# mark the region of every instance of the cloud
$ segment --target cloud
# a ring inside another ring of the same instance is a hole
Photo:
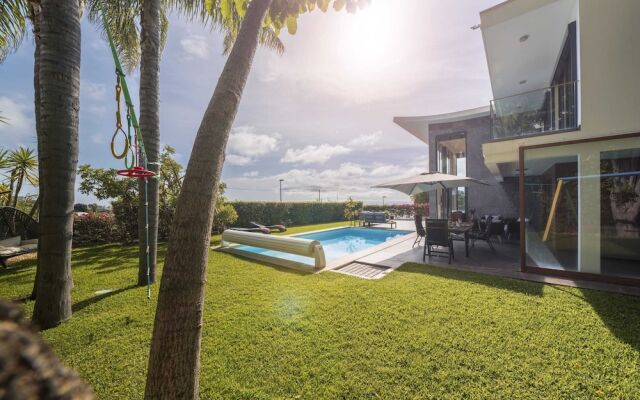
[[[227,154],[225,158],[225,161],[231,165],[238,166],[245,166],[249,164],[253,161],[251,157],[244,156],[233,154]]]
[[[353,139],[349,142],[349,146],[358,147],[372,147],[380,141],[383,132],[379,130],[370,134],[361,135]]]
[[[200,35],[190,35],[180,41],[183,50],[188,54],[197,58],[203,59],[207,59],[209,55],[209,45],[204,36]]]
[[[334,168],[319,169],[313,168],[294,168],[284,172],[268,176],[253,176],[249,173],[225,179],[231,194],[240,193],[244,199],[251,190],[257,198],[263,199],[266,192],[271,192],[274,197],[278,194],[273,185],[280,179],[284,179],[283,190],[286,194],[286,198],[300,200],[316,198],[319,189],[323,198],[344,200],[350,196],[355,199],[375,202],[380,200],[382,195],[389,196],[391,201],[408,202],[409,198],[403,194],[386,189],[372,188],[376,184],[395,179],[415,175],[423,170],[418,167],[405,167],[394,164],[376,164],[366,165],[350,162],[345,162]],[[240,191],[234,193],[234,188]]]
[[[12,136],[20,136],[35,135],[35,126],[34,121],[31,115],[33,106],[28,106],[25,104],[4,96],[0,96],[0,112],[3,118],[5,118],[7,123],[5,124],[0,123],[0,132],[9,134]]]
[[[257,156],[261,156],[277,150],[280,136],[279,134],[275,133],[271,135],[261,134],[256,134],[253,127],[241,127],[234,129],[230,136],[227,148],[229,153],[252,157]]]
[[[256,177],[260,174],[259,173],[258,171],[251,171],[243,173],[243,177]]]
[[[81,88],[81,95],[85,96],[90,100],[97,101],[101,101],[105,99],[107,92],[107,88],[105,84],[93,82],[86,80],[82,80],[80,88]]]
[[[314,145],[309,145],[301,149],[288,149],[280,161],[284,163],[296,163],[309,164],[316,163],[321,164],[336,156],[350,153],[352,149],[341,145],[337,145],[333,146],[328,144],[322,144],[318,146]]]
[[[254,127],[236,127],[232,133],[231,133],[227,147],[227,154],[226,159],[231,165],[242,166],[250,164],[260,157],[273,152],[278,149],[281,135],[276,132],[270,135],[254,133]]]

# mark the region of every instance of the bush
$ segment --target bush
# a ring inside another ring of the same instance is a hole
[[[118,240],[117,235],[117,231],[115,225],[115,216],[111,213],[89,213],[82,216],[78,216],[74,217],[73,238],[74,245],[80,245],[94,243],[106,243]]]
[[[238,216],[235,226],[247,227],[253,221],[268,225],[279,224],[290,226],[314,224],[341,221],[345,220],[345,203],[339,202],[255,202],[232,202],[233,207],[236,209]],[[363,203],[357,201],[359,209]]]
[[[216,204],[216,208],[214,216],[212,230],[215,232],[219,233],[223,231],[233,224],[238,218],[238,215],[234,207],[230,204],[226,202],[221,202]]]

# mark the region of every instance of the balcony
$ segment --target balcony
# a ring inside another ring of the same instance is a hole
[[[557,132],[577,129],[579,125],[578,118],[578,81],[573,81],[499,99],[492,100],[490,104],[491,126],[491,139],[506,139],[523,136]]]

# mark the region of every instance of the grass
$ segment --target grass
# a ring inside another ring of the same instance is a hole
[[[226,399],[445,398],[517,398],[521,399],[558,398],[640,398],[640,299],[609,293],[544,285],[408,263],[382,280],[369,281],[333,273],[307,275],[238,258],[214,251],[209,258],[202,348],[201,397]],[[136,278],[137,247],[97,246],[74,250],[74,318],[43,334],[58,354],[93,386],[100,398],[141,398],[143,391],[155,300],[147,302],[144,288],[131,287]],[[0,272],[0,291],[3,297],[17,297],[30,292],[34,261],[25,259],[12,271]],[[97,297],[95,291],[107,288],[117,291]],[[291,232],[317,229],[322,226],[295,228]]]

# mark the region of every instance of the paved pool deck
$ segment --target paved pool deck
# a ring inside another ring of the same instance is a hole
[[[494,242],[497,253],[493,254],[486,243],[480,241],[476,242],[474,247],[470,247],[469,257],[465,257],[464,242],[454,240],[454,248],[455,258],[450,265],[445,257],[427,257],[423,262],[423,245],[412,247],[415,237],[415,233],[392,245],[358,258],[353,262],[361,264],[388,268],[384,273],[376,275],[376,279],[381,278],[408,262],[429,264],[437,267],[454,269],[555,285],[593,289],[629,295],[640,296],[640,288],[636,287],[584,280],[554,277],[520,271],[519,243],[508,241],[501,243],[496,239]],[[415,231],[414,221],[399,220],[396,229]],[[340,269],[334,267],[330,270]]]

